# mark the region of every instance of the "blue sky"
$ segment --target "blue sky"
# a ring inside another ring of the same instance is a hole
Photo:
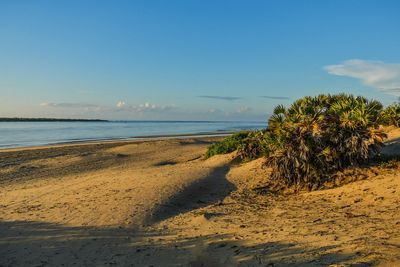
[[[233,1],[212,0],[151,1],[10,1],[2,0],[0,6],[0,116],[97,118],[114,119],[242,120],[265,120],[276,104],[288,104],[297,98],[307,95],[344,92],[374,98],[388,104],[396,100],[400,93],[400,1],[365,1],[360,0],[328,1]]]

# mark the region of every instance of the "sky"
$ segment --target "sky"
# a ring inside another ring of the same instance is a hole
[[[1,0],[0,8],[0,117],[28,117],[95,118],[121,120],[234,120],[265,121],[277,104],[288,105],[299,97],[324,93],[349,93],[375,99],[387,105],[397,100],[400,94],[400,1],[380,0],[291,1],[221,0],[171,0],[97,1],[83,0],[38,1]]]

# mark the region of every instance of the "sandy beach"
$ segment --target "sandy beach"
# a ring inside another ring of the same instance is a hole
[[[261,159],[241,164],[232,154],[203,159],[207,146],[223,137],[191,137],[162,140],[87,143],[0,150],[0,266],[257,266],[400,266],[400,169],[389,169],[380,173],[370,170],[368,175],[340,187],[325,190],[278,196],[257,195],[253,189],[263,185],[269,172]],[[400,133],[397,129],[389,134],[390,142],[384,153],[400,153],[399,142]]]
[[[157,0],[107,1],[0,1],[0,267],[120,267],[284,267],[288,266],[343,267],[400,267],[400,0],[270,1]]]

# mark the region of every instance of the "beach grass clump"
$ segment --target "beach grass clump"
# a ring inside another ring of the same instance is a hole
[[[242,144],[244,139],[248,137],[248,132],[242,131],[244,132],[241,132],[235,133],[227,137],[220,142],[213,144],[209,146],[206,152],[206,158],[219,154],[224,154],[232,152],[238,150],[238,147]]]

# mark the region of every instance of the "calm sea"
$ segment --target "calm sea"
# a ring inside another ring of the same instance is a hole
[[[171,121],[167,122],[163,121],[109,121],[107,122],[0,122],[0,148],[4,148],[26,146],[32,146],[90,140],[113,139],[134,139],[140,136],[164,135],[179,134],[198,134],[210,132],[225,132],[266,128],[266,122],[217,122]]]

